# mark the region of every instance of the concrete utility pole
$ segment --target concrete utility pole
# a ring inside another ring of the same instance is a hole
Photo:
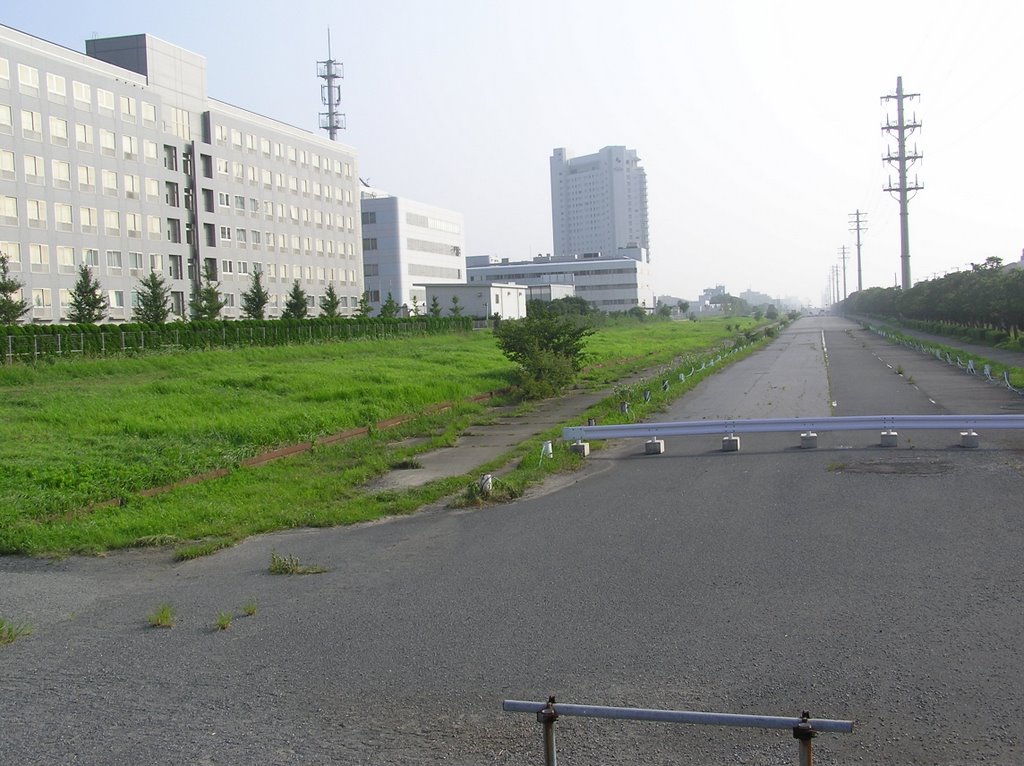
[[[882,97],[882,101],[897,100],[897,119],[894,124],[887,116],[887,122],[882,128],[883,133],[894,133],[897,140],[897,151],[894,155],[891,148],[882,160],[895,166],[898,172],[898,183],[894,185],[890,176],[887,186],[882,189],[893,195],[900,202],[902,288],[906,290],[912,286],[910,268],[908,213],[909,193],[923,189],[923,185],[919,184],[916,175],[912,184],[908,183],[907,172],[914,162],[922,158],[915,145],[912,152],[908,153],[906,143],[909,136],[922,125],[913,115],[908,123],[905,118],[904,100],[918,98],[920,94],[907,94],[903,92],[902,78],[898,76],[896,94]]]
[[[849,214],[851,217],[850,223],[852,227],[848,230],[856,233],[857,269],[857,289],[859,293],[863,290],[862,279],[861,252],[861,232],[867,230],[866,221],[866,213],[862,214],[858,209],[855,213]]]
[[[838,251],[840,259],[842,263],[842,278],[843,300],[845,301],[848,296],[847,286],[846,263],[848,259],[848,247],[844,245]]]
[[[344,77],[342,64],[333,60],[331,56],[330,33],[328,28],[328,60],[318,61],[318,77],[324,80],[325,84],[321,85],[321,95],[322,101],[327,108],[327,112],[319,114],[319,127],[328,131],[329,139],[335,142],[338,130],[345,129],[345,115],[337,111],[341,96],[341,89],[337,81]]]

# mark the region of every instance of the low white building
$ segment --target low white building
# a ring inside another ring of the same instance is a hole
[[[491,256],[472,256],[467,259],[467,281],[470,285],[500,281],[511,281],[529,286],[544,285],[572,285],[576,297],[582,298],[600,310],[606,312],[622,312],[638,306],[650,310],[654,308],[654,293],[651,283],[649,266],[646,259],[630,257],[621,250],[619,255],[606,257],[596,253],[564,257],[554,256],[539,256],[530,261],[512,261]]]
[[[459,285],[441,284],[419,285],[425,289],[428,311],[436,296],[443,316],[453,316],[453,308],[458,305],[460,315],[480,319],[493,317],[496,313],[501,319],[520,319],[525,317],[528,290],[526,286],[513,283],[480,283]]]
[[[371,306],[378,311],[390,293],[394,301],[412,313],[423,313],[427,299],[423,284],[466,284],[466,270],[464,250],[463,216],[456,212],[365,188],[361,196],[362,243],[364,284]]]

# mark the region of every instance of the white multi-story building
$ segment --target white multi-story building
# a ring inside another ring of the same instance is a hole
[[[109,299],[109,321],[129,321],[140,280],[155,271],[168,281],[174,314],[187,318],[189,298],[207,268],[216,276],[226,305],[223,317],[240,317],[241,293],[250,287],[253,270],[262,270],[271,298],[267,316],[277,316],[295,279],[314,304],[331,284],[341,299],[341,314],[353,313],[363,290],[358,180],[355,150],[308,132],[208,97],[204,58],[146,34],[86,41],[86,55],[0,25],[0,247],[32,308],[26,319],[54,323],[67,317],[70,291],[81,263],[90,267]]]
[[[654,307],[654,296],[647,260],[638,257],[636,251],[623,251],[619,256],[539,256],[530,261],[512,261],[491,256],[472,256],[467,259],[468,284],[512,282],[528,286],[549,285],[571,285],[574,289],[574,295],[587,301],[603,312],[622,312],[638,306],[652,311]]]
[[[466,284],[466,260],[464,252],[463,216],[456,212],[394,196],[378,191],[363,189],[361,203],[363,269],[365,289],[372,307],[378,311],[389,295],[409,312],[425,313],[426,284]]]
[[[592,155],[572,157],[565,148],[554,148],[550,164],[554,256],[572,256],[595,253],[607,257],[616,257],[621,249],[630,249],[628,255],[649,261],[647,188],[646,175],[635,150],[620,146],[609,146]]]

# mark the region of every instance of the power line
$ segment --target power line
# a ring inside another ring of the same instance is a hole
[[[847,286],[846,263],[848,256],[848,247],[844,245],[840,247],[838,251],[842,265],[842,278],[843,300],[845,301],[848,296]]]

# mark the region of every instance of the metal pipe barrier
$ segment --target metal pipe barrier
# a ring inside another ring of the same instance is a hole
[[[710,435],[718,434],[728,436],[747,433],[799,433],[874,430],[887,431],[904,430],[952,430],[974,432],[977,428],[998,429],[1024,429],[1024,415],[1007,414],[1003,415],[881,415],[808,418],[732,419],[625,424],[598,426],[571,426],[563,428],[563,440],[570,441],[630,438],[656,439],[667,436]]]
[[[547,702],[512,700],[504,700],[502,706],[505,712],[534,713],[543,727],[545,766],[556,766],[557,760],[554,733],[554,724],[560,716],[565,716],[737,727],[748,727],[768,729],[791,729],[799,744],[799,763],[803,766],[813,766],[813,738],[820,732],[851,733],[854,727],[854,721],[811,718],[806,710],[800,717],[768,716],[706,712],[617,707],[570,704],[556,704],[553,696]]]

